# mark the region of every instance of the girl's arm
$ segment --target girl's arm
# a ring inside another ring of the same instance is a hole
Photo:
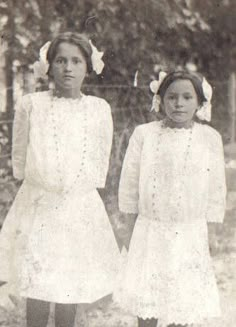
[[[140,132],[140,127],[137,127],[134,131],[129,141],[129,143],[124,160],[120,179],[119,190],[119,209],[123,212],[133,214],[138,214],[139,190],[140,165],[142,145],[142,136]]]
[[[112,144],[113,136],[113,122],[112,118],[110,105],[104,100],[100,99],[102,108],[97,137],[99,141],[97,149],[94,149],[95,153],[94,152],[95,158],[94,156],[95,165],[97,161],[97,166],[95,170],[95,174],[94,177],[97,188],[103,188],[105,187],[108,170]]]
[[[118,232],[118,236],[123,247],[124,246],[128,251],[133,232],[137,217],[137,214],[123,214],[121,225],[117,231]]]
[[[88,158],[88,162],[86,166],[84,166],[84,173],[78,181],[82,189],[76,188],[76,192],[80,191],[83,194],[97,188],[104,188],[106,183],[106,179],[108,171],[112,142],[113,134],[113,123],[111,113],[110,105],[103,99],[99,99],[99,101],[95,102],[94,107],[99,106],[98,111],[97,118],[97,122],[94,127],[93,134],[91,138],[88,142],[93,142],[89,148]]]
[[[29,115],[31,108],[31,103],[30,99],[28,95],[22,97],[21,102],[17,104],[15,114],[13,127],[12,161],[13,171],[13,175],[16,179],[23,180],[24,178],[24,173],[26,160],[27,148],[29,137]]]
[[[137,217],[138,212],[139,192],[140,163],[141,158],[142,142],[142,137],[140,131],[140,127],[137,127],[134,132],[129,141],[129,143],[124,160],[120,179],[119,190],[119,210],[127,214],[124,217],[124,223],[120,231],[120,237],[124,246],[128,250],[134,227]]]
[[[209,168],[208,166],[209,178],[208,199],[207,218],[206,216],[208,222],[213,222],[222,223],[224,218],[226,201],[226,189],[225,172],[224,153],[223,149],[223,145],[221,137],[218,133],[214,131],[214,136],[213,134],[210,143]]]

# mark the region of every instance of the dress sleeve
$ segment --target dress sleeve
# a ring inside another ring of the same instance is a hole
[[[140,127],[137,127],[134,131],[129,141],[129,143],[124,160],[120,179],[119,188],[119,208],[122,212],[129,213],[138,214],[139,190],[140,165],[142,145],[143,141],[142,140],[142,136],[140,132]]]
[[[226,200],[226,190],[225,169],[224,156],[223,145],[221,137],[218,133],[212,137],[210,141],[209,152],[209,168],[208,166],[209,178],[208,197],[207,218],[206,216],[208,222],[213,222],[222,223],[224,219]]]
[[[100,99],[95,102],[94,106],[97,106],[92,133],[91,139],[89,141],[90,143],[88,156],[88,160],[83,178],[79,179],[82,187],[85,192],[95,188],[104,188],[106,183],[106,179],[108,171],[113,135],[113,123],[110,106],[104,99]]]
[[[109,167],[109,163],[111,151],[113,136],[113,122],[112,118],[110,105],[106,101],[102,101],[102,107],[98,130],[98,138],[99,142],[98,147],[95,151],[95,162],[97,162],[95,173],[93,177],[95,179],[97,188],[104,188],[106,183],[106,179]]]
[[[30,99],[28,95],[26,95],[17,103],[16,107],[14,120],[13,125],[13,129],[12,152],[12,157],[13,175],[16,179],[23,180],[24,178],[24,174],[26,159],[27,148],[29,136],[29,115],[31,108],[31,103]]]

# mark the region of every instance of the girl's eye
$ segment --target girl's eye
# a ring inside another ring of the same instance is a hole
[[[81,62],[78,58],[74,58],[73,61],[74,64],[79,64]]]
[[[65,60],[61,58],[57,58],[56,61],[57,64],[63,64]]]
[[[193,97],[189,95],[187,95],[183,97],[187,100],[189,100],[193,98]]]
[[[187,100],[188,102],[188,100],[192,100],[193,97],[189,96],[185,96],[187,97],[184,97],[186,101]]]
[[[168,98],[170,100],[175,100],[177,98],[173,95],[169,95]]]

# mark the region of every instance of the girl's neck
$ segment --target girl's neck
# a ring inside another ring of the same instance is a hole
[[[54,95],[60,98],[61,97],[67,98],[80,99],[82,96],[80,89],[63,89],[56,87],[54,90]]]
[[[193,120],[185,122],[176,122],[172,120],[167,117],[165,117],[164,120],[164,125],[171,128],[183,128],[188,129],[192,127],[194,123],[194,121]]]

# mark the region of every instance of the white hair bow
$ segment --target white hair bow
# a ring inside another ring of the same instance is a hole
[[[104,53],[98,50],[93,44],[91,40],[89,40],[90,46],[91,44],[92,52],[91,58],[93,70],[95,71],[97,75],[100,74],[101,74],[105,64],[104,63],[102,59]]]
[[[150,84],[150,88],[151,90],[154,94],[153,98],[152,103],[151,111],[159,112],[160,108],[161,99],[159,95],[157,93],[160,87],[160,86],[167,75],[167,73],[162,71],[159,74],[159,79],[157,80],[153,80]]]
[[[36,80],[40,78],[45,79],[45,80],[49,78],[48,77],[47,73],[49,68],[49,64],[47,58],[47,53],[50,46],[51,42],[47,41],[40,49],[39,56],[39,60],[34,63],[33,66],[34,76]]]
[[[203,78],[202,85],[203,93],[206,99],[206,101],[204,101],[202,106],[199,109],[196,114],[197,116],[200,120],[211,121],[211,107],[212,109],[211,101],[213,92],[211,86],[205,78]]]

